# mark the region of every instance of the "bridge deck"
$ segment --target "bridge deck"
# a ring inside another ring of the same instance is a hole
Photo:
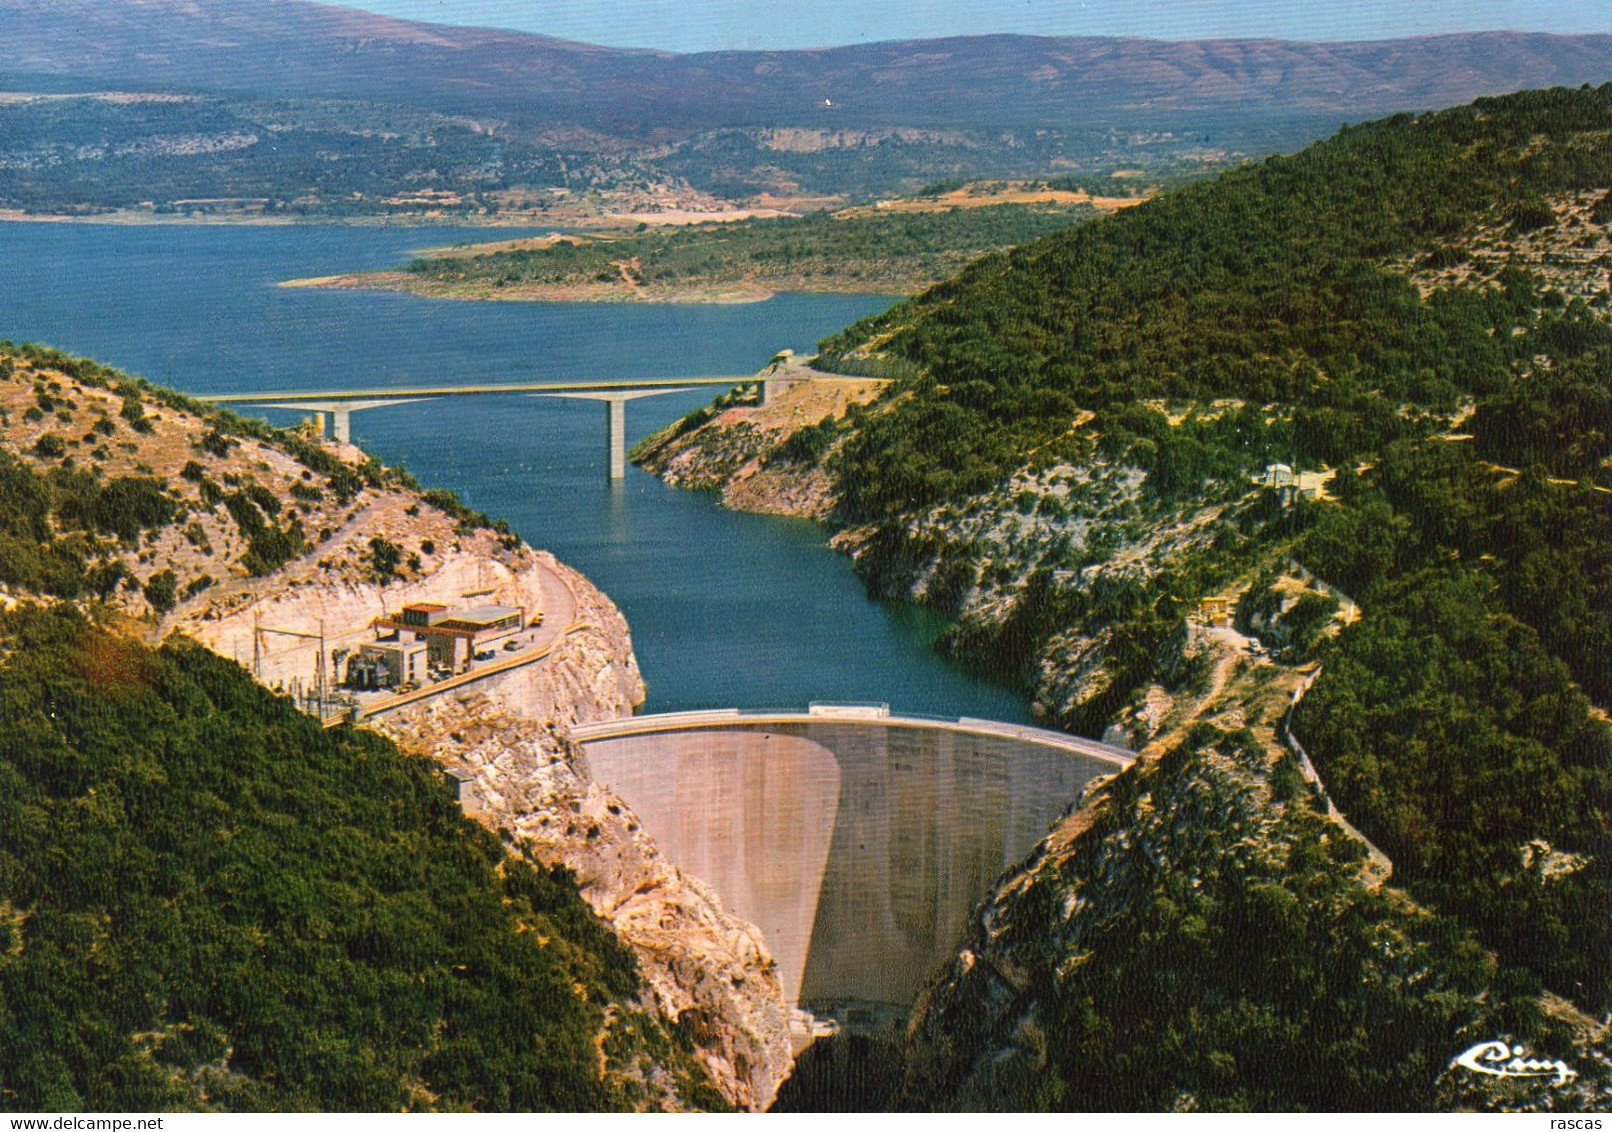
[[[326,401],[389,398],[624,390],[684,386],[729,386],[763,379],[754,374],[642,379],[611,379],[553,383],[512,383],[452,386],[370,387],[361,389],[277,391],[255,393],[193,394],[196,399],[218,404],[233,403],[268,403],[286,401]]]

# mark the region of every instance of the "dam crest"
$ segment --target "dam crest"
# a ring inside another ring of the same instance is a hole
[[[891,714],[883,704],[813,703],[807,711],[729,709],[640,716],[574,728],[588,774],[623,797],[668,859],[712,887],[730,910],[760,928],[776,961],[788,1004],[806,1026],[805,1013],[854,1032],[904,1018],[930,976],[963,942],[970,913],[1097,779],[1125,768],[1135,756],[1128,750],[1059,732],[987,720]]]

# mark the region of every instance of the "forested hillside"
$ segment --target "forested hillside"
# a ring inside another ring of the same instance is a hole
[[[868,354],[925,375],[909,384],[911,399],[856,440],[845,467],[857,518],[982,488],[1017,463],[1020,453],[1058,437],[1079,408],[1106,409],[1148,398],[1277,401],[1302,407],[1281,439],[1292,457],[1339,461],[1379,445],[1386,433],[1417,428],[1388,422],[1402,402],[1449,410],[1464,396],[1497,395],[1543,345],[1576,360],[1605,344],[1591,309],[1607,308],[1605,277],[1591,266],[1587,294],[1570,296],[1514,270],[1421,295],[1401,261],[1417,256],[1462,262],[1483,227],[1518,233],[1560,224],[1605,256],[1605,204],[1596,219],[1556,213],[1575,194],[1604,192],[1612,177],[1612,86],[1593,91],[1536,93],[1418,118],[1404,117],[1351,129],[1306,151],[1175,192],[1121,216],[977,263],[957,279],[825,341],[823,365],[852,369]]]
[[[1601,1017],[1612,1002],[1612,554],[1612,87],[1525,93],[1351,128],[1299,154],[1224,174],[973,264],[959,276],[823,342],[816,367],[888,380],[884,393],[748,452],[773,478],[822,483],[837,538],[877,596],[923,602],[951,618],[940,647],[1023,687],[1049,723],[1128,740],[1143,757],[1066,820],[978,916],[972,940],[915,1011],[897,1104],[919,1107],[1605,1107],[1609,1059]],[[1569,1020],[1579,1090],[1485,1089],[1473,1074],[1443,1067],[1482,1032],[1549,1044],[1541,1019]],[[670,429],[644,446],[663,467],[715,469],[765,409],[737,407]],[[1480,999],[1505,1017],[1463,1013]],[[1420,975],[1393,971],[1412,952]]]
[[[1241,594],[1245,620],[1278,574],[1302,567],[1359,605],[1360,619],[1336,635],[1292,641],[1290,660],[1320,662],[1323,673],[1295,720],[1338,804],[1395,861],[1395,879],[1559,992],[1600,1010],[1612,1001],[1612,745],[1603,709],[1612,698],[1612,325],[1607,321],[1612,250],[1612,87],[1530,93],[1352,128],[1302,153],[1234,172],[975,265],[959,277],[825,342],[818,366],[898,378],[882,409],[864,414],[830,464],[842,488],[840,521],[867,527],[860,562],[878,588],[907,589],[926,545],[937,566],[920,591],[959,615],[958,651],[992,657],[1054,697],[1061,652],[1100,632],[1102,680],[1047,706],[1073,725],[1098,729],[1158,674],[1160,650],[1202,595]],[[1248,492],[1268,462],[1330,471],[1325,490],[1273,512]],[[969,547],[945,532],[1008,501],[1033,522],[1001,546]],[[1059,465],[1136,472],[1131,495],[1044,494]],[[1197,529],[1175,542],[1121,522]],[[1046,533],[1042,516],[1070,511],[1082,522]]]
[[[63,606],[0,615],[0,1105],[15,1110],[577,1110],[723,1104],[683,1042],[642,1007],[634,959],[581,901],[570,875],[510,856],[498,839],[463,816],[451,785],[432,761],[404,757],[385,738],[345,728],[333,732],[255,684],[239,666],[187,642],[152,650]]]
[[[469,821],[439,764],[345,725],[328,731],[285,695],[271,695],[239,664],[177,637],[154,649],[142,637],[207,604],[202,624],[287,587],[351,588],[424,577],[454,554],[496,565],[533,554],[520,540],[442,491],[421,492],[404,472],[208,406],[83,358],[0,342],[0,1107],[9,1110],[473,1110],[727,1107],[683,1030],[668,1025],[634,955],[581,898],[574,877]]]

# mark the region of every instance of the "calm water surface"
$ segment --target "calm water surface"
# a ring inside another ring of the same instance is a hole
[[[808,351],[819,338],[889,303],[877,297],[798,295],[733,306],[444,302],[399,295],[275,288],[282,279],[398,265],[416,248],[514,232],[331,227],[150,227],[0,223],[0,337],[45,342],[192,393],[753,373],[782,347]],[[453,399],[353,414],[353,438],[388,462],[405,464],[427,485],[448,487],[587,574],[624,609],[650,691],[645,710],[802,705],[813,699],[884,700],[903,711],[1025,720],[1018,695],[955,669],[928,649],[937,624],[921,612],[869,602],[846,561],[826,548],[822,530],[812,524],[726,512],[704,495],[670,489],[634,467],[614,488],[605,480],[603,407],[597,403],[511,395]],[[709,399],[709,390],[633,401],[628,408],[629,444]],[[265,411],[277,424],[293,423],[296,413]]]

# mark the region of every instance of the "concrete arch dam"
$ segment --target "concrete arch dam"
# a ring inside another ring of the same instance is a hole
[[[1000,874],[1020,861],[1093,778],[1114,773],[1131,762],[1131,752],[1065,734],[981,720],[944,720],[890,715],[885,709],[815,705],[807,712],[695,712],[641,717],[576,728],[590,774],[622,795],[669,859],[715,888],[729,908],[761,929],[776,960],[789,1005],[856,1030],[904,1017],[931,974],[963,942],[969,913],[993,891]]]

